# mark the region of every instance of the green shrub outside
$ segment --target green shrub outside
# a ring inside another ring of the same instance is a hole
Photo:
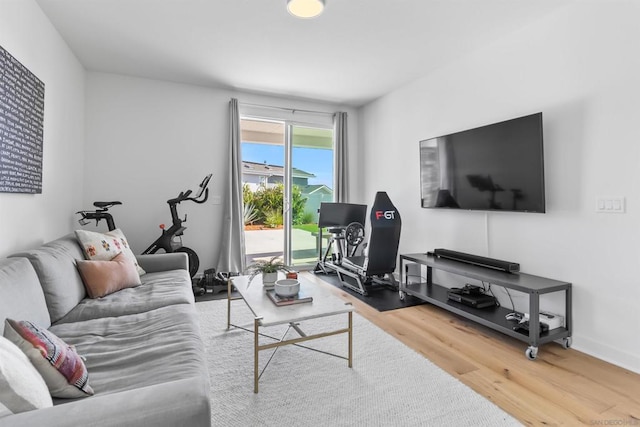
[[[271,187],[261,186],[254,192],[251,191],[248,184],[243,184],[243,204],[246,206],[253,206],[252,223],[258,224],[262,224],[274,227],[282,224],[284,192],[284,187],[281,183]],[[292,190],[292,203],[293,225],[303,224],[305,220],[313,219],[313,216],[309,217],[304,210],[307,200],[302,195],[301,188],[295,184]]]

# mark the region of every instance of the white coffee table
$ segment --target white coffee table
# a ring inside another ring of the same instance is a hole
[[[231,323],[231,300],[243,299],[254,315],[254,327],[252,331],[254,335],[254,393],[258,393],[258,381],[268,364],[263,368],[262,372],[258,373],[259,352],[268,349],[276,349],[281,346],[295,344],[315,339],[341,334],[348,333],[348,357],[330,354],[347,360],[350,368],[352,367],[352,338],[353,324],[352,320],[353,306],[333,294],[327,289],[299,278],[302,292],[313,297],[313,301],[285,306],[276,306],[267,296],[262,284],[262,277],[258,275],[250,281],[250,276],[242,276],[232,277],[228,283],[228,304],[227,329],[232,326],[242,328]],[[345,328],[308,335],[301,330],[297,322],[347,313],[349,325]],[[267,344],[260,344],[260,327],[286,324],[298,333],[299,337],[288,339],[283,338]],[[236,289],[240,297],[232,297],[232,288]]]

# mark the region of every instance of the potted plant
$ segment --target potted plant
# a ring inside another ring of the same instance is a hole
[[[258,260],[250,265],[247,270],[251,273],[250,283],[257,274],[262,274],[263,286],[273,286],[277,278],[278,271],[289,271],[288,267],[283,263],[278,255],[277,255],[267,260]]]

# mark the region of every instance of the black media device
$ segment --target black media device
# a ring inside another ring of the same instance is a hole
[[[447,295],[450,300],[461,303],[468,306],[476,308],[483,308],[494,307],[498,304],[496,298],[483,292],[482,288],[466,286],[463,288],[454,288],[449,290]]]
[[[488,210],[545,213],[545,199],[542,112],[518,118],[420,141],[421,207],[426,208],[439,208],[477,210]]]
[[[528,334],[530,329],[530,325],[528,320],[518,323],[515,327],[514,325],[513,330],[527,333]],[[539,323],[539,333],[541,334],[549,331],[549,327],[546,323],[540,322]]]
[[[515,273],[520,271],[520,265],[517,263],[469,254],[445,249],[435,249],[432,254],[437,257],[449,259],[457,261],[495,269],[511,273]]]

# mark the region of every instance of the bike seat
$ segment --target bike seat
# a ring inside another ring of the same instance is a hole
[[[97,201],[93,203],[94,206],[98,208],[105,208],[123,204],[119,201],[113,201],[107,202],[101,201]]]

